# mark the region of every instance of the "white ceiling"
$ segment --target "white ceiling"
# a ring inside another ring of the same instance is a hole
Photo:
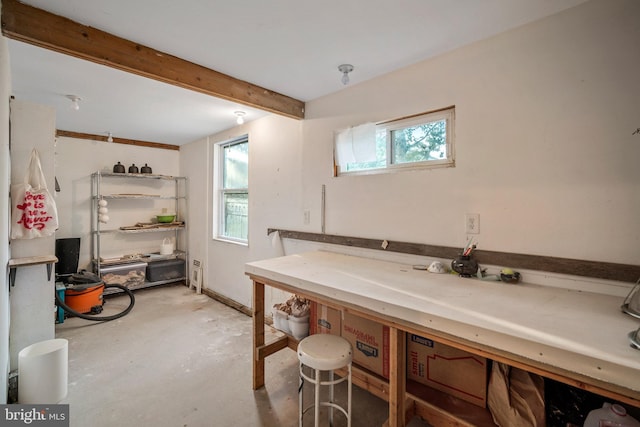
[[[24,0],[28,4],[283,94],[306,102],[343,89],[337,66],[343,63],[353,64],[355,69],[350,76],[353,85],[580,4],[586,0],[328,0],[320,2],[293,0],[109,0]],[[180,145],[235,126],[234,110],[245,110],[247,122],[267,113],[50,51],[11,40],[9,44],[13,93],[16,98],[53,106],[56,110],[58,129],[100,135],[110,132],[116,137]],[[80,111],[71,110],[67,93],[82,97]]]

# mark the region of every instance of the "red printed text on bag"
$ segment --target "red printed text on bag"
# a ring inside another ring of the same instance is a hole
[[[47,222],[54,217],[50,216],[45,209],[45,194],[33,194],[27,191],[25,194],[24,203],[15,207],[23,211],[21,218],[16,222],[28,230],[34,228],[38,230],[41,230],[45,228]]]

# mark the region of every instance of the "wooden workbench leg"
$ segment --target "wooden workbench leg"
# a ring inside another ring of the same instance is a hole
[[[264,321],[265,317],[264,305],[265,297],[265,286],[261,283],[253,281],[253,354],[253,389],[256,390],[264,386],[264,358],[258,355],[258,348],[264,346],[265,342],[265,325]]]
[[[406,355],[405,332],[396,328],[390,327],[389,377],[389,427],[405,427],[405,402],[406,380]]]

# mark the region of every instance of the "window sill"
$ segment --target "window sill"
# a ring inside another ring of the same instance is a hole
[[[249,245],[247,240],[247,242],[243,241],[229,239],[221,237],[214,237],[212,240],[219,242],[232,244],[240,246],[248,247]]]

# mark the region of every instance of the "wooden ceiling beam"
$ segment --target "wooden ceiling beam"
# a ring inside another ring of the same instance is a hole
[[[56,137],[66,137],[80,139],[100,141],[105,142],[122,144],[139,146],[179,151],[180,147],[176,145],[167,144],[155,142],[136,140],[116,137],[112,137],[112,141],[108,141],[108,136],[76,132],[57,129],[56,132]]]
[[[6,37],[149,78],[223,99],[296,119],[304,119],[304,102],[289,97],[232,77],[205,67],[91,27],[78,23],[67,18],[21,3],[16,0],[2,0],[2,32]]]

